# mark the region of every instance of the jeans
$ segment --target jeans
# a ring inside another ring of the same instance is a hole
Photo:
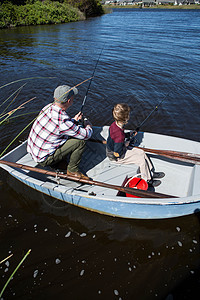
[[[69,161],[67,169],[70,172],[76,172],[78,171],[78,167],[81,160],[82,154],[84,150],[85,144],[85,140],[81,140],[73,138],[69,138],[62,146],[57,149],[56,150],[53,154],[48,156],[48,158],[44,161],[39,164],[43,166],[43,167],[53,165],[63,160],[67,161],[67,158],[69,154],[70,156]]]

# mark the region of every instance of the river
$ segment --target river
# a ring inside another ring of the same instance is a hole
[[[41,108],[52,100],[54,88],[63,84],[75,85],[91,77],[98,61],[84,108],[84,113],[94,125],[109,125],[112,121],[111,113],[113,105],[118,102],[127,102],[132,108],[131,118],[128,128],[136,128],[162,100],[162,103],[141,128],[142,130],[200,141],[200,74],[199,70],[200,52],[200,10],[114,9],[112,13],[75,23],[14,28],[0,31],[0,59],[1,69],[0,78],[1,114],[10,102],[3,103],[11,94],[24,85],[16,99],[11,103],[7,112],[33,97],[37,97],[12,116],[22,115],[0,125],[0,152],[32,121]],[[68,205],[60,206],[51,199],[29,190],[12,180],[9,175],[0,170],[0,260],[13,253],[10,259],[0,265],[0,290],[25,254],[31,249],[30,253],[7,287],[3,295],[3,299],[71,299],[75,300],[96,299],[117,299],[121,300],[144,299],[198,299],[200,275],[200,221],[198,215],[165,220],[127,220],[100,215]],[[89,81],[79,86],[79,93],[70,112],[72,116],[79,111],[88,86]],[[9,151],[27,137],[30,127],[19,136],[9,148]]]

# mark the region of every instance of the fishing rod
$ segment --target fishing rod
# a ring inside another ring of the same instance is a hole
[[[169,95],[172,91],[171,89],[166,95],[155,107],[143,121],[144,122],[139,123],[141,124],[137,126],[135,131],[133,132],[138,132],[139,130],[144,124],[151,116],[154,112],[158,110],[159,107]],[[185,75],[185,74],[180,78],[183,79]]]
[[[144,124],[151,116],[154,112],[158,110],[159,107],[169,95],[171,91],[171,89],[167,94],[155,107],[149,114],[136,128],[130,136],[128,140],[130,141],[129,144],[130,148],[131,147],[135,146],[135,142],[138,140],[135,137],[135,135],[140,129]]]
[[[95,72],[100,59],[102,53],[105,45],[105,42],[102,48],[97,61],[95,67],[91,78],[89,84],[84,98],[82,104],[80,112],[81,112],[82,114],[83,110],[87,97],[90,87],[92,81],[94,77]]]
[[[140,124],[140,125],[137,126],[136,131],[140,131],[139,130],[150,117],[154,112],[158,110],[159,107],[169,95],[171,91],[170,89],[170,92],[161,100],[149,114]]]

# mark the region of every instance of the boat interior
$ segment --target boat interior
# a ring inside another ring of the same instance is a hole
[[[100,128],[95,130],[93,137],[93,141],[87,141],[80,166],[80,170],[94,180],[120,186],[122,186],[127,179],[133,177],[138,176],[139,170],[137,165],[120,165],[110,161],[106,156],[106,145],[98,141],[106,139],[106,131],[102,131]],[[178,197],[186,197],[200,194],[200,165],[196,165],[166,158],[153,154],[148,154],[157,173],[161,171],[165,173],[165,177],[161,179],[161,185],[152,190],[161,193]],[[25,180],[29,179],[32,183],[62,192],[82,192],[90,195],[115,197],[118,196],[125,196],[125,194],[119,193],[119,191],[102,187],[79,183],[59,178],[59,176],[55,177],[21,169],[16,169],[6,166],[2,167],[15,176],[23,178]],[[33,161],[31,157],[26,151],[26,141],[24,143],[3,157],[4,160],[11,161],[34,167],[43,168]],[[136,144],[140,145],[143,138],[142,133],[140,134]],[[43,169],[51,170],[48,167]]]

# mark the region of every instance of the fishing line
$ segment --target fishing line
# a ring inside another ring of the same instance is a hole
[[[150,117],[154,112],[155,111],[157,111],[159,107],[169,95],[171,92],[171,91],[155,106],[155,107],[149,114],[140,124],[140,125],[137,126],[136,131],[139,131],[140,127],[142,127],[144,124]]]
[[[171,89],[166,95],[155,107],[144,120],[144,121],[141,122],[140,125],[137,126],[136,131],[139,131],[140,127],[144,125],[144,124],[150,117],[154,112],[158,110],[159,107],[169,95],[172,91]],[[182,81],[183,79],[186,75],[186,73],[184,73],[181,78]],[[174,85],[175,87],[177,86],[175,85]],[[180,80],[179,81],[180,83]]]
[[[102,53],[105,45],[105,42],[102,48],[97,61],[95,67],[91,78],[89,84],[84,98],[82,104],[80,112],[82,113],[83,111],[84,106],[86,102],[87,97],[90,87],[92,81],[94,77],[95,72],[100,59]]]
[[[158,110],[159,107],[169,95],[171,93],[171,89],[167,94],[155,107],[143,121],[137,126],[135,130],[133,130],[133,132],[129,139],[130,140],[129,147],[133,147],[137,141],[137,138],[135,137],[135,133],[139,131],[140,129],[144,124],[151,116],[154,112]]]

